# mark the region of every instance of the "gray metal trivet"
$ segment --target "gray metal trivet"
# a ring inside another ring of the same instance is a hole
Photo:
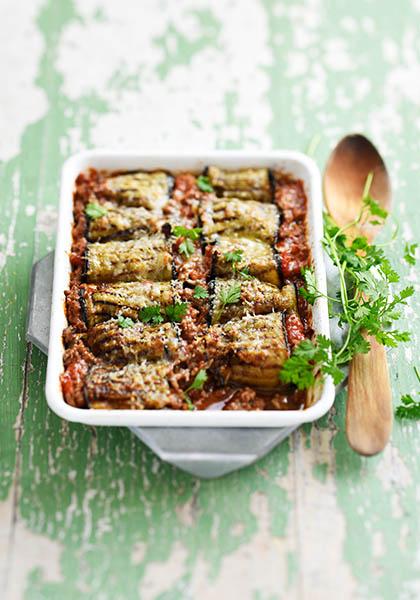
[[[261,458],[290,434],[297,426],[279,428],[211,428],[133,427],[129,428],[138,438],[163,460],[195,476],[203,478],[215,478],[251,464]],[[54,253],[50,253],[33,266],[27,327],[27,338],[43,352],[48,354],[48,348]]]

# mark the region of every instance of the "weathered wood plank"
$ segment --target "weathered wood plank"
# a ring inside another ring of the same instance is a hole
[[[418,424],[396,422],[391,444],[382,456],[369,460],[355,456],[347,446],[343,430],[343,393],[329,416],[301,430],[256,465],[217,481],[200,482],[162,463],[124,429],[93,429],[63,422],[48,411],[44,397],[45,357],[25,345],[24,330],[30,266],[54,245],[54,226],[60,167],[67,154],[92,145],[135,147],[140,150],[197,147],[287,147],[303,150],[314,134],[323,134],[316,158],[321,166],[338,135],[361,129],[380,143],[395,182],[395,214],[401,223],[402,239],[392,248],[393,262],[405,280],[419,282],[400,258],[403,241],[417,239],[420,222],[416,197],[419,160],[419,2],[381,3],[381,12],[374,3],[354,2],[250,0],[246,3],[184,0],[180,2],[40,1],[9,1],[0,20],[2,40],[12,32],[21,42],[5,62],[11,75],[2,115],[9,115],[14,101],[20,114],[4,122],[4,145],[0,144],[0,193],[5,209],[0,225],[0,265],[2,279],[1,410],[0,551],[10,598],[167,599],[171,598],[318,599],[341,598],[414,598],[419,596],[418,533],[416,487],[419,476]],[[416,388],[411,365],[419,356],[418,296],[404,313],[403,324],[413,332],[413,343],[390,354],[395,398]]]

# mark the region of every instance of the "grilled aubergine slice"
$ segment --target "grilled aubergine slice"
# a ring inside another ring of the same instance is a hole
[[[141,282],[130,282],[110,284],[82,284],[80,288],[80,302],[82,306],[82,312],[89,327],[113,317],[119,315],[137,320],[139,311],[145,307],[158,304],[165,307],[173,303],[173,290],[171,282],[163,282],[143,281]]]
[[[257,278],[262,281],[278,286],[280,282],[279,269],[274,252],[270,245],[258,239],[250,237],[241,237],[232,235],[230,236],[220,236],[214,249],[214,253],[215,273],[220,277],[230,277],[240,270],[247,269],[250,275]],[[242,258],[239,262],[234,263],[228,258],[234,252],[241,254]]]
[[[106,201],[101,203],[102,208],[106,209],[106,214],[98,218],[93,219],[89,219],[88,232],[88,239],[91,241],[108,241],[112,239],[127,239],[140,236],[145,233],[155,233],[159,231],[162,221],[159,217],[159,211],[152,211],[142,207],[128,207],[116,205],[115,203]]]
[[[293,285],[289,284],[280,289],[276,286],[262,282],[254,278],[249,280],[227,279],[216,279],[214,286],[214,293],[212,309],[212,324],[219,323],[225,323],[233,319],[237,319],[250,314],[267,314],[272,312],[296,310],[296,293]],[[223,302],[224,295],[234,286],[240,284],[240,297],[237,303],[227,304]]]
[[[167,355],[173,357],[180,344],[175,327],[170,323],[165,323],[158,325],[146,325],[141,322],[136,323],[130,327],[122,327],[113,319],[89,328],[87,335],[87,343],[94,354],[111,361],[130,362],[140,362],[145,359],[154,360],[161,359]]]
[[[112,241],[104,243],[98,243],[88,244],[87,255],[87,281],[92,283],[147,280],[158,281],[169,281],[171,277],[171,264],[172,260],[167,241],[163,235],[157,234],[152,236],[145,236],[136,240],[122,241]]]
[[[214,239],[218,234],[233,234],[253,236],[272,245],[275,242],[279,226],[279,213],[277,207],[273,204],[258,202],[252,200],[244,201],[233,198],[231,199],[222,198],[218,199],[208,199],[203,201],[201,207],[201,218],[203,226],[203,232],[204,236],[210,239]]]
[[[157,171],[152,173],[140,172],[124,174],[110,177],[106,180],[104,191],[108,196],[127,206],[141,206],[150,210],[154,208],[162,207],[169,197],[170,187],[172,181],[165,172]]]
[[[131,363],[121,367],[114,365],[103,364],[93,365],[85,377],[85,395],[87,403],[90,408],[103,409],[161,409],[166,407],[177,408],[182,404],[172,391],[168,379],[172,371],[170,362],[164,361],[151,362],[144,361],[139,364]]]
[[[211,184],[218,194],[227,197],[232,197],[244,200],[255,200],[263,202],[270,202],[272,197],[269,173],[268,169],[262,168],[253,168],[231,171],[227,171],[211,165],[208,169],[208,175]]]
[[[222,353],[227,354],[228,360],[222,360],[219,370],[225,381],[229,381],[258,388],[269,389],[279,387],[279,371],[289,354],[286,342],[283,324],[283,313],[271,313],[266,315],[246,316],[241,319],[232,321],[221,326],[221,336],[220,341]]]

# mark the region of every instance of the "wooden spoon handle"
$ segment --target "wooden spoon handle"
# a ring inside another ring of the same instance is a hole
[[[357,453],[367,456],[372,456],[383,450],[389,439],[392,427],[393,414],[392,407],[392,396],[385,348],[377,342],[375,338],[368,336],[367,338],[371,345],[370,351],[366,354],[359,354],[354,356],[350,364],[348,384],[348,395],[346,417],[346,433],[349,444]]]

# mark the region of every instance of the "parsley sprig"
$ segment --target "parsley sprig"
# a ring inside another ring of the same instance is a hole
[[[412,244],[406,243],[405,245],[404,254],[404,258],[407,263],[411,266],[414,266],[416,263],[416,251],[418,247],[418,243],[414,243]]]
[[[303,340],[297,347],[290,358],[286,361],[280,374],[281,380],[285,383],[293,383],[301,390],[309,388],[315,381],[316,374],[321,370],[324,374],[328,374],[332,376],[335,384],[339,383],[343,377],[342,373],[335,361],[330,355],[331,341],[322,335],[318,335],[315,342],[308,340]]]
[[[167,306],[165,309],[166,316],[170,322],[181,322],[182,318],[186,315],[188,308],[188,302],[181,302],[179,303],[177,302],[172,305]]]
[[[172,231],[175,236],[183,238],[183,239],[179,246],[179,251],[183,254],[188,258],[193,254],[195,250],[195,246],[193,242],[199,239],[202,229],[200,228],[187,228],[183,226],[175,226]]]
[[[144,307],[139,311],[138,316],[141,321],[153,325],[157,325],[162,323],[166,320],[173,322],[180,322],[187,312],[188,308],[188,302],[175,302],[175,303],[164,308],[158,304]]]
[[[152,325],[156,325],[161,323],[165,320],[161,313],[161,305],[153,305],[151,306],[147,306],[142,308],[139,312],[139,318],[142,322],[151,324]]]
[[[108,212],[108,210],[103,206],[97,203],[91,202],[89,203],[88,203],[85,210],[86,214],[90,219],[94,220],[101,217],[105,216]]]
[[[208,298],[209,295],[207,290],[203,287],[199,285],[196,285],[194,289],[193,296],[196,299],[203,299]]]
[[[356,353],[368,353],[370,346],[365,334],[374,336],[379,343],[391,347],[410,340],[410,333],[391,327],[400,317],[400,308],[414,292],[414,287],[408,286],[393,295],[391,291],[391,285],[399,282],[399,276],[392,267],[382,248],[378,245],[370,244],[365,236],[359,236],[353,239],[345,234],[359,224],[379,225],[383,223],[388,213],[371,197],[369,192],[373,175],[369,175],[365,187],[361,211],[354,221],[343,227],[338,227],[327,213],[324,217],[324,233],[323,244],[325,249],[338,271],[340,287],[336,298],[325,296],[318,288],[314,273],[311,269],[305,268],[302,273],[306,287],[299,289],[301,293],[311,305],[321,296],[328,298],[331,317],[336,317],[340,326],[347,330],[343,344],[339,348],[323,336],[319,336],[313,341],[307,339],[298,345],[284,365],[279,377],[284,383],[292,383],[300,389],[305,389],[314,385],[317,374],[332,376],[335,384],[344,379],[340,367],[348,363]]]
[[[126,328],[130,328],[134,326],[134,321],[129,317],[124,317],[123,315],[119,315],[117,319],[117,323],[119,326],[119,327],[124,329]]]
[[[214,190],[213,186],[212,185],[208,176],[200,175],[197,179],[197,184],[200,190],[206,192],[213,192]]]
[[[177,225],[179,226],[175,226],[172,230],[173,234],[177,237],[182,237],[190,239],[193,241],[195,241],[199,239],[202,229],[197,227],[198,228],[187,228],[183,226]]]
[[[244,261],[243,253],[243,249],[236,249],[226,252],[224,255],[225,260],[232,265],[232,269],[234,273],[240,274],[243,278],[248,279],[252,279],[252,276],[250,275],[249,268],[246,266],[241,269],[238,268],[240,263]]]
[[[184,392],[184,397],[190,411],[191,410],[195,410],[195,407],[189,396],[189,392],[195,390],[201,390],[208,378],[207,373],[205,369],[200,369],[197,373],[193,381],[190,385]]]
[[[227,252],[224,255],[226,261],[232,264],[233,268],[234,267],[243,260],[243,250],[241,249],[235,249],[235,250]]]
[[[395,412],[397,417],[404,419],[420,419],[420,399],[415,399],[412,394],[406,394],[401,397],[401,404],[397,407]],[[416,367],[414,367],[414,371],[419,384],[420,384],[420,370]],[[416,396],[419,398],[420,396],[420,392],[417,392]]]
[[[218,297],[219,302],[219,306],[217,310],[214,315],[213,322],[217,323],[226,306],[231,304],[235,304],[240,301],[241,295],[241,285],[239,282],[235,282],[229,287],[221,290]]]

